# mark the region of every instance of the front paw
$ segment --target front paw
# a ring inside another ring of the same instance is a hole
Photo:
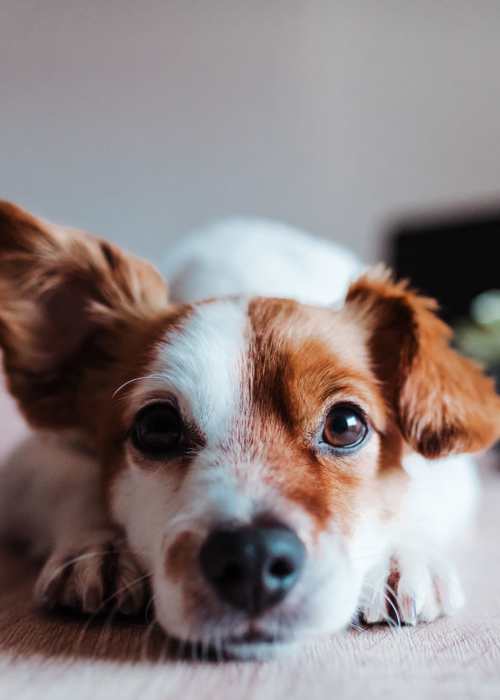
[[[42,569],[35,584],[34,597],[37,604],[46,609],[61,607],[88,614],[97,613],[109,608],[130,615],[137,614],[145,607],[147,599],[147,578],[140,569],[134,558],[124,546],[123,542],[112,533],[106,531],[93,533],[78,543],[57,547],[47,560]]]
[[[360,617],[368,624],[395,621],[400,624],[415,625],[420,622],[430,622],[441,616],[453,614],[464,605],[465,599],[462,587],[454,566],[446,560],[432,561],[423,556],[412,553],[398,555],[369,573],[365,581],[360,601],[359,610]]]

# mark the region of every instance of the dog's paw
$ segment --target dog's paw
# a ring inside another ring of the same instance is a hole
[[[465,601],[463,590],[454,566],[445,560],[436,563],[414,554],[401,554],[371,572],[366,578],[360,601],[359,612],[361,619],[368,624],[392,622],[409,625],[415,625],[420,622],[430,622],[441,616],[453,614],[463,606]]]
[[[56,548],[46,561],[35,584],[34,597],[37,604],[42,607],[48,609],[59,607],[90,614],[112,609],[124,614],[131,615],[139,613],[145,606],[147,601],[147,578],[143,574],[132,555],[124,547],[121,541],[109,532],[96,532],[89,535],[85,540],[73,545]]]

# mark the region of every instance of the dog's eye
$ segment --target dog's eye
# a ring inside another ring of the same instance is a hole
[[[132,442],[136,448],[152,459],[163,459],[180,448],[183,436],[183,426],[182,421],[176,409],[169,404],[158,403],[145,406],[137,415],[131,433]]]
[[[328,414],[324,426],[322,438],[325,443],[335,448],[351,448],[359,446],[367,436],[368,428],[365,419],[359,411],[348,405],[339,405],[333,407]]]

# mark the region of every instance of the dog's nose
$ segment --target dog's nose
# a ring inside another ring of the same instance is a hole
[[[257,615],[284,599],[296,583],[302,570],[305,558],[305,547],[296,534],[290,529],[280,525],[271,526],[245,526],[235,529],[218,529],[210,534],[200,550],[200,563],[203,574],[222,601],[251,615]]]

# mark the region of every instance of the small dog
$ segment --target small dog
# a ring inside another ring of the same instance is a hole
[[[387,621],[391,604],[403,623],[427,622],[462,607],[464,595],[449,555],[452,544],[468,524],[478,493],[471,453],[487,448],[500,436],[500,401],[491,382],[475,364],[450,348],[450,329],[434,315],[436,305],[380,269],[361,274],[357,260],[340,248],[264,222],[234,222],[188,239],[167,257],[171,291],[154,267],[91,235],[45,223],[13,205],[0,204],[0,338],[8,386],[38,436],[30,438],[2,468],[0,528],[30,540],[34,553],[45,561],[36,584],[35,601],[44,606],[62,605],[93,614],[111,599],[123,613],[135,613],[147,603],[150,583],[158,622],[169,635],[187,642],[217,645],[233,657],[258,658],[347,626],[357,613],[368,623]]]

